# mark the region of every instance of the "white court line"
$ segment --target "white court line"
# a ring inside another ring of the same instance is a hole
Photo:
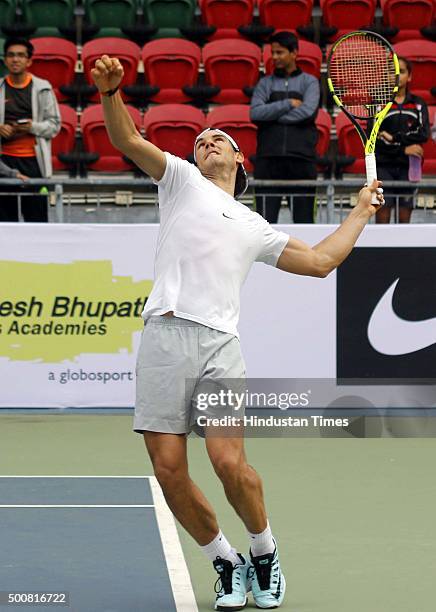
[[[43,509],[50,508],[154,508],[155,506],[151,504],[139,505],[111,504],[113,505],[105,504],[94,504],[96,505],[88,504],[22,504],[11,505],[5,504],[0,504],[0,508],[45,508]]]
[[[193,590],[191,580],[183,553],[175,523],[173,515],[167,505],[160,487],[155,477],[150,477],[150,483],[160,535],[165,557],[174,598],[177,612],[198,612],[197,604]]]
[[[154,508],[153,504],[145,504],[140,505],[136,504],[116,504],[112,505],[106,504],[48,504],[26,504],[14,505],[0,504],[0,508],[136,508]],[[65,476],[61,475],[46,475],[28,476],[24,475],[18,476],[8,475],[6,476],[0,476],[0,480],[3,478],[117,478],[150,479],[152,476],[95,476],[97,475],[85,476],[81,475],[79,476],[69,475]]]
[[[137,507],[154,507],[163,549],[177,612],[199,612],[188,570],[181,546],[173,516],[167,505],[160,487],[155,477],[146,475],[127,476],[113,475],[21,475],[1,475],[0,479],[7,478],[116,478],[149,479],[154,505],[132,506],[35,506],[8,506],[2,505],[0,508],[21,508],[26,507],[30,508],[53,507]]]
[[[129,475],[63,475],[58,475],[0,475],[0,479],[5,478],[100,478],[110,478],[141,479],[150,479],[154,477],[146,475],[127,476]]]

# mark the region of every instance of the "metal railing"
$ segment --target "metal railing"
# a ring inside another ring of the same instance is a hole
[[[149,179],[135,178],[102,178],[72,179],[56,177],[51,179],[31,179],[25,182],[15,179],[0,179],[0,207],[2,195],[12,195],[16,197],[20,220],[23,220],[21,212],[23,198],[42,194],[24,190],[27,185],[31,186],[48,187],[47,204],[50,222],[60,223],[79,222],[155,223],[159,221],[157,190],[155,184]],[[358,191],[362,187],[363,179],[345,179],[339,180],[285,181],[250,180],[249,187],[241,202],[253,209],[262,205],[269,196],[281,196],[283,204],[286,199],[290,206],[291,214],[282,212],[279,221],[285,223],[292,222],[292,213],[295,198],[307,195],[316,198],[318,223],[338,223],[342,221],[356,202]],[[408,182],[384,182],[385,195],[395,198],[393,221],[398,219],[399,208],[403,198],[413,197],[414,211],[412,221],[431,223],[436,222],[436,179],[426,179],[415,185]],[[402,189],[409,189],[409,194],[401,193]],[[13,191],[18,185],[21,189]]]

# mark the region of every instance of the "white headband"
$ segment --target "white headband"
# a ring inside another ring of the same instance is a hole
[[[218,128],[209,127],[204,130],[196,137],[194,145],[194,154],[193,152],[195,162],[197,161],[196,156],[196,146],[198,141],[203,135],[209,131],[215,131],[227,138],[236,152],[237,152],[241,151],[235,140],[228,134],[222,130]]]
[[[248,187],[248,179],[246,171],[244,166],[241,162],[238,167],[236,178],[235,191],[235,198],[241,197],[244,194]],[[235,151],[239,153],[240,149],[235,140],[228,134],[222,130],[217,128],[209,127],[202,131],[195,139],[193,155],[195,163],[197,162],[196,153],[196,146],[199,139],[207,132],[212,130],[217,132],[227,138]]]

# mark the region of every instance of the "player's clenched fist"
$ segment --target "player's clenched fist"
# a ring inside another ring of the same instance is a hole
[[[372,216],[376,212],[379,207],[384,205],[385,201],[383,195],[382,182],[374,179],[372,185],[366,186],[359,192],[358,201],[356,207],[363,209],[368,209]],[[376,195],[377,203],[373,203],[373,198],[374,194]]]
[[[117,58],[111,58],[104,54],[101,58],[96,60],[95,67],[90,71],[95,84],[100,92],[105,92],[117,88],[122,80],[124,73],[122,65]]]

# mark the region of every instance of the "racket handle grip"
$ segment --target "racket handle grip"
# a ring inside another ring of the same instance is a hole
[[[367,154],[365,156],[366,171],[367,181],[368,187],[372,185],[373,181],[377,179],[377,173],[375,153]],[[372,199],[372,204],[377,205],[378,203],[377,199],[376,194],[373,194]]]

